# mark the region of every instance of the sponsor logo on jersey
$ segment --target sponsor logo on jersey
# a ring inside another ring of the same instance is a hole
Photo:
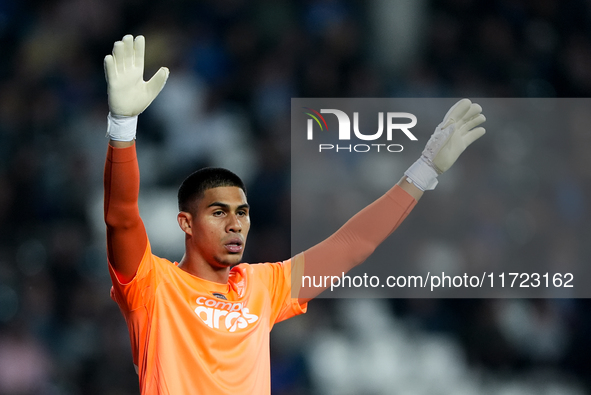
[[[227,300],[226,296],[220,293],[212,293],[212,295],[220,299]]]
[[[256,315],[250,313],[248,308],[243,306],[243,302],[232,302],[212,299],[202,296],[196,299],[197,306],[194,311],[203,322],[211,328],[220,329],[225,329],[230,332],[234,332],[238,329],[243,329],[255,322],[260,318]]]

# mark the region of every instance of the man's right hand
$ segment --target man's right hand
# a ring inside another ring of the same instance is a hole
[[[104,60],[104,66],[108,89],[108,100],[109,106],[108,129],[107,134],[111,141],[130,142],[135,139],[137,120],[137,116],[145,110],[156,97],[165,85],[170,71],[165,67],[161,67],[155,75],[147,82],[143,81],[144,65],[145,41],[144,36],[137,36],[134,41],[133,35],[125,35],[122,40],[114,43],[112,55],[107,55]]]
[[[132,35],[125,35],[122,40],[114,43],[112,55],[107,55],[104,60],[105,75],[107,80],[109,109],[112,115],[129,117],[138,115],[146,109],[163,88],[169,75],[169,69],[162,66],[155,75],[147,82],[143,81],[144,65],[145,39],[141,34],[134,39]]]

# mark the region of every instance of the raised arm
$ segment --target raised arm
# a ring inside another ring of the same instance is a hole
[[[363,262],[372,254],[376,247],[394,231],[411,211],[425,190],[433,190],[437,184],[437,176],[450,168],[464,150],[469,145],[485,133],[484,127],[476,127],[485,121],[485,117],[481,114],[482,108],[465,98],[456,103],[448,112],[429,140],[420,158],[405,172],[405,176],[391,190],[358,213],[330,237],[295,257],[292,275],[298,280],[292,283],[297,288],[302,275],[313,277],[338,276]],[[299,303],[307,302],[326,288],[308,288],[299,289]]]
[[[143,81],[145,40],[143,36],[139,36],[134,40],[131,35],[126,35],[122,41],[115,42],[112,55],[107,55],[104,60],[105,74],[107,80],[109,104],[108,127],[107,135],[110,139],[108,149],[104,175],[104,212],[107,229],[107,252],[109,261],[121,282],[126,283],[134,277],[147,245],[147,237],[144,226],[139,214],[138,204],[139,186],[139,170],[135,147],[135,138],[138,115],[146,109],[162,89],[168,77],[168,69],[162,68],[147,82]]]

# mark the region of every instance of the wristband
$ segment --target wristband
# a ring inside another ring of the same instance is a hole
[[[413,184],[418,187],[422,191],[429,190],[433,190],[438,183],[437,177],[438,175],[437,171],[431,166],[422,155],[417,161],[410,166],[404,174],[407,178],[408,182]]]
[[[107,118],[108,124],[106,136],[112,140],[117,141],[131,141],[135,139],[137,126],[138,116],[124,116],[114,115],[110,111]]]

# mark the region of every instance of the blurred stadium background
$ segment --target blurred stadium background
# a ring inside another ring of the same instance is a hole
[[[187,173],[202,165],[224,166],[237,171],[247,182],[254,223],[245,259],[251,262],[286,259],[290,253],[289,126],[290,97],[586,97],[591,93],[591,3],[583,0],[372,0],[202,0],[141,1],[137,0],[0,0],[0,387],[0,395],[93,394],[127,395],[139,393],[124,322],[109,294],[102,217],[102,184],[107,106],[102,59],[125,33],[147,36],[147,77],[164,64],[172,70],[166,89],[140,119],[138,141],[142,179],[141,209],[156,253],[176,260],[182,256],[182,237],[174,222],[176,188]],[[276,326],[272,334],[272,394],[407,394],[574,395],[591,393],[591,305],[588,300],[315,300],[306,315]],[[452,192],[431,198],[410,221],[409,229],[433,228],[441,237],[421,250],[419,259],[542,260],[564,267],[590,262],[588,204],[591,200],[591,141],[586,113],[557,132],[557,147],[571,153],[550,172],[541,172],[528,162],[534,134],[514,145],[510,134],[501,134],[480,154],[462,157],[462,169],[470,181],[474,202],[456,201]],[[446,241],[462,239],[465,247],[459,250]],[[522,197],[516,205],[507,190]],[[536,174],[534,187],[527,183],[530,174]],[[442,215],[437,206],[452,207]]]

